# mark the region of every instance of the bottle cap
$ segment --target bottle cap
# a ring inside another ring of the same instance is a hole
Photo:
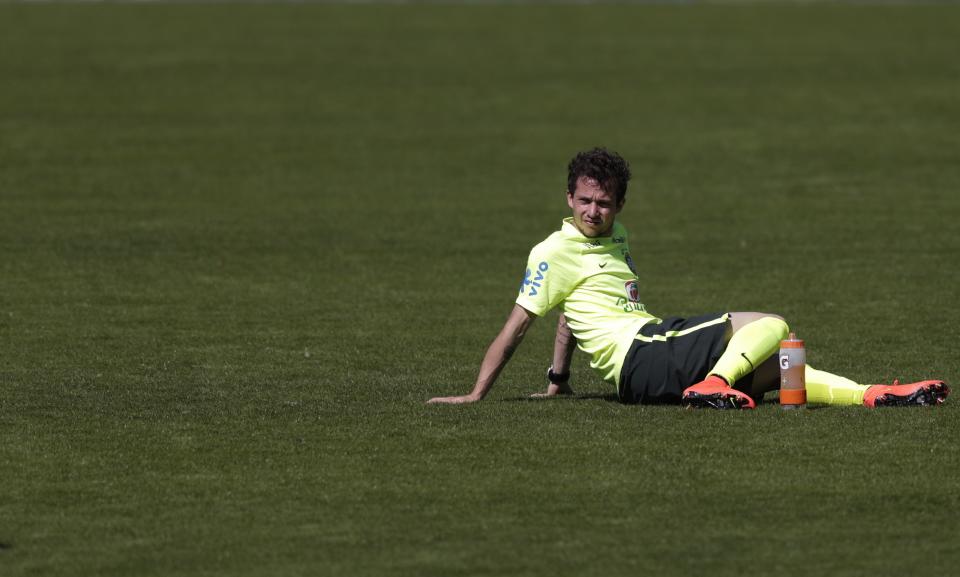
[[[804,348],[804,341],[796,338],[795,332],[790,332],[788,338],[780,343],[781,348]]]

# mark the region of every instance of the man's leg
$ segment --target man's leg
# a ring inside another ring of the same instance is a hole
[[[755,402],[760,402],[766,393],[779,389],[780,381],[780,371],[778,355],[773,354],[760,364],[755,370],[736,381],[732,386],[736,389],[742,391],[748,394],[753,398]]]
[[[865,393],[869,386],[859,384],[844,377],[815,369],[808,364],[805,368],[805,378],[808,402],[837,405],[858,405],[863,404]],[[750,395],[756,402],[760,401],[765,393],[779,389],[780,373],[778,355],[774,354],[759,365],[753,372],[737,380],[733,387]]]
[[[805,368],[805,379],[808,403],[820,403],[836,405],[861,405],[864,401],[864,396],[869,386],[859,384],[847,378],[823,371],[816,370],[808,364]]]
[[[761,398],[764,392],[777,388],[779,384],[779,370],[774,353],[779,349],[780,341],[788,336],[788,328],[784,320],[776,315],[751,312],[729,313],[730,335],[723,353],[710,371],[706,379],[684,391],[682,403],[689,406],[699,406],[717,408],[754,408],[756,399]],[[750,375],[734,389],[729,386]]]
[[[764,393],[779,389],[780,372],[777,353],[780,341],[787,336],[789,330],[783,318],[776,315],[752,312],[730,313],[733,335],[724,354],[711,372],[724,377],[727,381],[757,400],[761,399]],[[879,385],[869,395],[867,391],[874,385],[862,385],[844,377],[815,369],[808,364],[805,369],[805,379],[808,402],[836,405],[860,405],[866,403],[873,406],[873,397],[884,392],[906,397],[929,386],[924,383],[914,383],[910,385],[897,385],[897,389]],[[941,403],[945,393],[937,400],[940,391],[933,391],[927,404]],[[752,370],[747,361],[769,355]],[[739,386],[737,382],[750,374],[747,379],[746,387]],[[727,357],[727,352],[733,350],[733,354]],[[745,361],[738,362],[737,355]]]
[[[688,391],[701,391],[711,397],[719,395],[723,401],[729,395],[733,396],[733,407],[751,407],[754,403],[736,398],[736,391],[725,392],[723,387],[732,384],[758,401],[765,393],[779,388],[779,368],[776,354],[780,341],[788,335],[789,330],[783,318],[776,315],[752,312],[730,312],[731,331],[732,335],[723,354],[704,381],[687,389],[684,394],[684,401],[688,400]],[[844,377],[817,370],[807,365],[805,374],[808,402],[838,405],[858,405],[877,406],[882,405],[940,404],[949,393],[949,388],[941,381],[925,381],[903,385],[862,385]],[[700,406],[718,406],[713,401]]]
[[[779,388],[779,369],[775,354],[779,350],[780,342],[788,336],[789,329],[783,318],[777,315],[753,312],[730,312],[731,337],[723,354],[709,373],[721,377],[731,385],[753,372],[750,394],[759,397],[765,392]]]
[[[754,312],[732,312],[730,318],[732,336],[722,356],[711,370],[709,375],[721,378],[728,384],[750,395],[755,401],[759,401],[765,393],[779,389],[780,370],[776,353],[779,349],[780,341],[787,337],[789,329],[783,318],[777,315]],[[805,372],[808,400],[815,403],[844,404],[862,404],[867,387],[856,383],[846,378],[815,370],[808,366]]]

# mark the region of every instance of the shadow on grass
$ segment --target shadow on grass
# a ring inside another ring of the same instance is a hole
[[[587,401],[600,400],[612,403],[619,403],[618,395],[615,393],[590,393],[579,395],[560,395],[552,397],[538,397],[522,396],[502,398],[499,402],[558,402]],[[758,403],[757,406],[779,406],[778,398],[766,399]],[[829,408],[830,405],[808,405],[803,409],[797,412],[819,410]],[[664,403],[664,405],[674,405],[674,403]],[[647,406],[657,406],[655,403]],[[676,404],[677,408],[681,405]]]
[[[590,393],[579,395],[559,395],[552,397],[533,397],[527,396],[509,397],[500,399],[500,402],[547,402],[570,401],[578,401],[601,400],[608,402],[619,402],[617,393]]]

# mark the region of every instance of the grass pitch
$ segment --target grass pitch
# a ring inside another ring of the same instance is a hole
[[[636,176],[621,220],[628,226],[648,308],[660,316],[740,309],[780,312],[807,342],[811,364],[867,382],[937,376],[960,385],[957,255],[960,251],[960,45],[958,6],[444,6],[2,5],[0,17],[0,571],[5,575],[947,575],[958,567],[958,399],[932,411],[828,408],[786,414],[770,403],[744,415],[619,406],[578,355],[573,373],[577,399],[533,402],[550,357],[554,316],[538,323],[486,402],[465,408],[424,406],[430,396],[468,392],[484,349],[511,307],[529,248],[555,229],[564,211],[565,162],[576,150],[602,143],[630,159]]]

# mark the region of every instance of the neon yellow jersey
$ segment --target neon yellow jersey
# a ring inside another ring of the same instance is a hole
[[[606,381],[619,385],[620,374],[625,357],[639,329],[656,317],[648,313],[640,298],[637,274],[630,256],[626,229],[616,221],[610,237],[590,238],[583,236],[573,223],[572,218],[565,218],[561,228],[531,250],[525,275],[516,304],[541,317],[562,302],[563,313],[580,349],[591,356],[591,366]]]

